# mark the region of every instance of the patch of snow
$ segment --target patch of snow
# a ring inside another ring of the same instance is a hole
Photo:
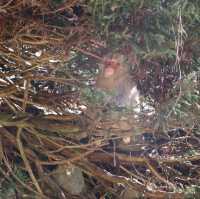
[[[11,52],[13,52],[15,51],[11,48],[9,48],[7,49]]]
[[[32,65],[29,61],[25,61],[25,65],[26,64],[30,66],[32,66]]]
[[[35,55],[36,57],[40,57],[42,55],[42,51],[40,50],[36,52]]]
[[[59,63],[60,61],[61,60],[56,60],[52,59],[48,61],[51,63]]]

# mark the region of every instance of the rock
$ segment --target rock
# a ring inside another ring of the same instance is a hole
[[[86,186],[85,183],[82,171],[80,168],[73,165],[60,165],[57,169],[55,174],[53,176],[54,179],[59,186],[64,190],[68,192],[73,195],[79,195],[84,191]]]

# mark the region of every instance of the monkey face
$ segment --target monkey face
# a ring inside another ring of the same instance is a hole
[[[96,87],[104,91],[111,91],[116,90],[127,75],[129,73],[125,64],[124,66],[120,58],[115,56],[111,56],[113,57],[108,57],[104,60],[102,65],[101,66],[101,70],[98,76],[97,75]]]
[[[112,67],[109,67],[105,68],[105,75],[104,73],[105,78],[108,78],[112,76],[115,72],[115,71]]]

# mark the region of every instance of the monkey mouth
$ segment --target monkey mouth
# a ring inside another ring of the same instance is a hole
[[[106,78],[109,77],[113,75],[115,71],[114,71],[113,67],[108,67],[106,68],[105,69],[105,76]]]

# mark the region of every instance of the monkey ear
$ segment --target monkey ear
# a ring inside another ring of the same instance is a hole
[[[113,68],[114,67],[107,67],[106,69],[105,67],[104,73],[104,77],[109,78],[107,77],[111,77],[114,73],[115,72]]]

